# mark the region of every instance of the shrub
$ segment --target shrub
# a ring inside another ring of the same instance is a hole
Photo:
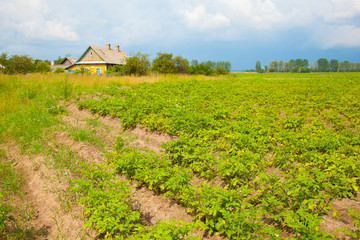
[[[54,71],[53,73],[64,73],[65,71],[63,68],[59,67],[57,67]]]

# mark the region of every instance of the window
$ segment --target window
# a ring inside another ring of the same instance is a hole
[[[102,68],[99,67],[95,68],[95,74],[101,74],[101,69]]]
[[[85,73],[90,73],[90,68],[89,67],[85,67],[84,70]]]

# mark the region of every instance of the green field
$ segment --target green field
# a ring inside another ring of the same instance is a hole
[[[74,174],[69,181],[69,192],[74,195],[70,204],[84,206],[85,226],[94,229],[101,238],[118,239],[179,239],[194,228],[201,228],[209,237],[218,235],[226,239],[327,239],[360,237],[359,197],[360,175],[360,73],[262,74],[234,73],[226,76],[211,77],[171,75],[159,77],[127,78],[58,75],[10,76],[0,75],[0,100],[10,103],[0,103],[0,139],[5,146],[10,140],[15,140],[25,154],[41,154],[54,156],[46,144],[52,137],[47,130],[64,131],[62,116],[67,115],[66,104],[75,102],[79,109],[86,109],[98,116],[110,116],[119,120],[124,130],[142,126],[154,132],[173,136],[173,140],[162,144],[160,153],[134,146],[124,134],[119,134],[111,151],[106,152],[107,161],[99,165],[89,164],[84,160],[72,165],[72,154],[67,154],[68,160],[61,164],[56,165],[56,169],[66,169]],[[132,194],[127,184],[129,180],[179,204],[189,213],[194,221],[185,223],[176,219],[150,224],[144,222],[140,213],[131,203]],[[103,141],[98,139],[97,130],[81,132],[72,132],[72,138],[106,150]],[[8,212],[2,211],[0,230],[6,235],[9,224]],[[11,199],[9,191],[1,180],[1,190],[5,199]],[[10,209],[9,204],[3,201],[2,209]],[[337,204],[345,200],[347,204],[339,208]],[[119,180],[117,173],[127,177]],[[87,121],[93,127],[98,123]],[[191,239],[197,236],[185,237]]]

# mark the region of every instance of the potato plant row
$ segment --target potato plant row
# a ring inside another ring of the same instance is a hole
[[[196,237],[187,236],[189,232],[195,228],[200,227],[200,223],[185,223],[181,221],[174,220],[166,221],[158,221],[154,226],[150,226],[141,216],[139,209],[136,209],[131,201],[130,187],[125,180],[119,180],[116,176],[115,172],[105,163],[98,165],[93,163],[90,167],[84,163],[79,171],[81,177],[75,181],[75,185],[71,190],[78,195],[78,203],[85,205],[84,214],[87,218],[84,228],[89,227],[95,227],[98,237],[105,239],[185,239],[200,239]]]
[[[140,153],[135,150],[123,149],[118,151],[118,156],[112,158],[118,169],[133,179],[142,180],[149,188],[172,198],[190,209],[197,218],[203,221],[210,233],[219,233],[234,239],[276,237],[286,232],[302,238],[332,238],[332,234],[323,232],[318,226],[331,207],[331,202],[336,198],[352,198],[359,190],[360,163],[359,159],[360,147],[359,125],[360,117],[360,77],[355,74],[317,74],[301,75],[305,78],[283,78],[289,75],[283,74],[270,79],[234,79],[203,81],[197,80],[136,85],[129,89],[123,89],[116,86],[103,88],[108,97],[98,100],[86,100],[79,103],[79,108],[86,108],[94,112],[120,118],[124,127],[130,128],[140,124],[146,126],[152,130],[179,136],[177,140],[171,141],[163,145],[166,155],[158,156],[152,153]],[[221,186],[211,187],[206,184],[195,186],[189,184],[194,175],[209,180],[219,177],[222,181]]]

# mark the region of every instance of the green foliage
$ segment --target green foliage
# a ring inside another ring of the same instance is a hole
[[[227,61],[220,61],[216,62],[212,61],[205,61],[200,63],[199,64],[197,60],[193,60],[191,65],[190,68],[191,74],[208,75],[223,75],[229,73],[231,68],[231,63]]]
[[[110,160],[118,171],[143,184],[155,192],[163,194],[189,209],[197,220],[201,220],[209,233],[223,234],[231,239],[268,238],[276,238],[285,228],[308,239],[322,239],[333,238],[330,234],[319,231],[320,216],[328,212],[330,202],[336,198],[353,197],[359,188],[360,164],[358,160],[360,139],[359,132],[360,112],[354,111],[359,105],[359,76],[352,74],[304,74],[298,78],[283,74],[271,73],[271,80],[257,78],[249,74],[250,79],[232,77],[226,80],[165,82],[150,84],[140,84],[126,90],[114,88],[106,90],[112,93],[112,97],[99,100],[87,100],[79,102],[78,106],[102,114],[118,117],[126,129],[140,124],[146,126],[152,130],[177,135],[178,139],[163,144],[166,154],[158,155],[152,152],[143,152],[127,147],[123,139],[119,138]],[[204,182],[197,185],[191,184],[195,176],[210,181],[217,177],[222,183],[215,187]],[[271,225],[265,224],[262,218],[266,215]],[[192,65],[201,65],[197,62],[193,61]],[[205,64],[211,68],[212,62]]]
[[[84,213],[87,218],[84,228],[94,226],[99,236],[106,239],[184,239],[189,232],[202,224],[198,223],[184,223],[176,220],[159,222],[154,226],[145,226],[140,216],[140,212],[135,208],[131,202],[130,188],[126,182],[117,178],[110,166],[103,164],[98,165],[94,164],[88,166],[82,163],[82,167],[79,171],[82,177],[75,181],[76,185],[72,190],[79,195],[78,202],[84,205],[85,209]],[[186,239],[197,239],[199,238],[190,237]]]
[[[354,209],[350,208],[348,208],[348,216],[351,216],[353,221],[353,223],[356,229],[355,231],[352,231],[347,228],[341,228],[337,229],[337,231],[342,232],[344,232],[350,236],[356,239],[360,239],[360,216]]]
[[[84,226],[85,227],[90,227],[94,224],[99,234],[105,238],[109,238],[116,235],[120,235],[125,236],[130,234],[134,227],[138,226],[138,222],[140,217],[140,213],[132,210],[129,200],[130,195],[129,188],[125,181],[118,180],[111,170],[107,168],[105,164],[88,166],[84,164],[82,169],[80,171],[82,178],[76,180],[76,186],[73,190],[81,195],[78,201],[86,207],[84,213],[88,218]]]
[[[108,73],[110,74],[113,73],[117,73],[125,75],[133,75],[140,76],[147,75],[149,72],[150,68],[150,64],[149,55],[138,52],[134,55],[129,57],[126,61],[126,65],[116,65],[110,68]]]
[[[317,60],[317,70],[320,72],[329,72],[330,68],[330,66],[329,61],[325,58],[321,58]]]
[[[35,72],[41,73],[45,73],[50,72],[50,65],[47,63],[43,61],[39,61],[36,63]]]
[[[258,60],[257,59],[255,66],[255,68],[256,72],[260,73],[262,69],[261,64],[262,63]]]
[[[58,90],[57,94],[60,96],[65,97],[63,98],[68,99],[73,93],[73,88],[74,88],[71,82],[66,78],[62,80],[58,83]]]
[[[187,237],[188,233],[195,227],[202,225],[198,223],[185,223],[181,221],[169,220],[171,221],[164,221],[158,222],[152,227],[139,226],[136,233],[135,233],[126,239],[131,240],[135,240],[139,239],[148,240],[156,239],[173,240],[179,240],[183,239],[194,240],[200,240],[200,236],[194,237]]]
[[[65,71],[63,68],[59,67],[57,67],[54,71],[53,73],[64,73]]]
[[[175,59],[173,59],[173,54],[171,53],[162,53],[158,52],[156,58],[153,59],[152,66],[152,71],[156,73],[160,73],[164,74],[171,73],[177,73],[177,71],[175,63]]]
[[[86,74],[90,74],[90,70],[88,68],[80,67],[81,68],[76,70],[72,73],[76,74],[80,74],[82,75]]]
[[[334,59],[331,59],[329,65],[329,70],[332,72],[337,72],[339,69],[339,64],[338,60]]]
[[[24,74],[32,72],[34,72],[35,68],[35,66],[32,59],[27,55],[21,55],[23,56],[15,55],[10,56],[6,53],[2,53],[0,56],[0,63],[3,67],[0,70],[5,73],[8,74]]]
[[[189,73],[190,69],[189,68],[189,61],[187,59],[180,56],[176,56],[174,59],[175,65],[176,73],[184,74]]]

